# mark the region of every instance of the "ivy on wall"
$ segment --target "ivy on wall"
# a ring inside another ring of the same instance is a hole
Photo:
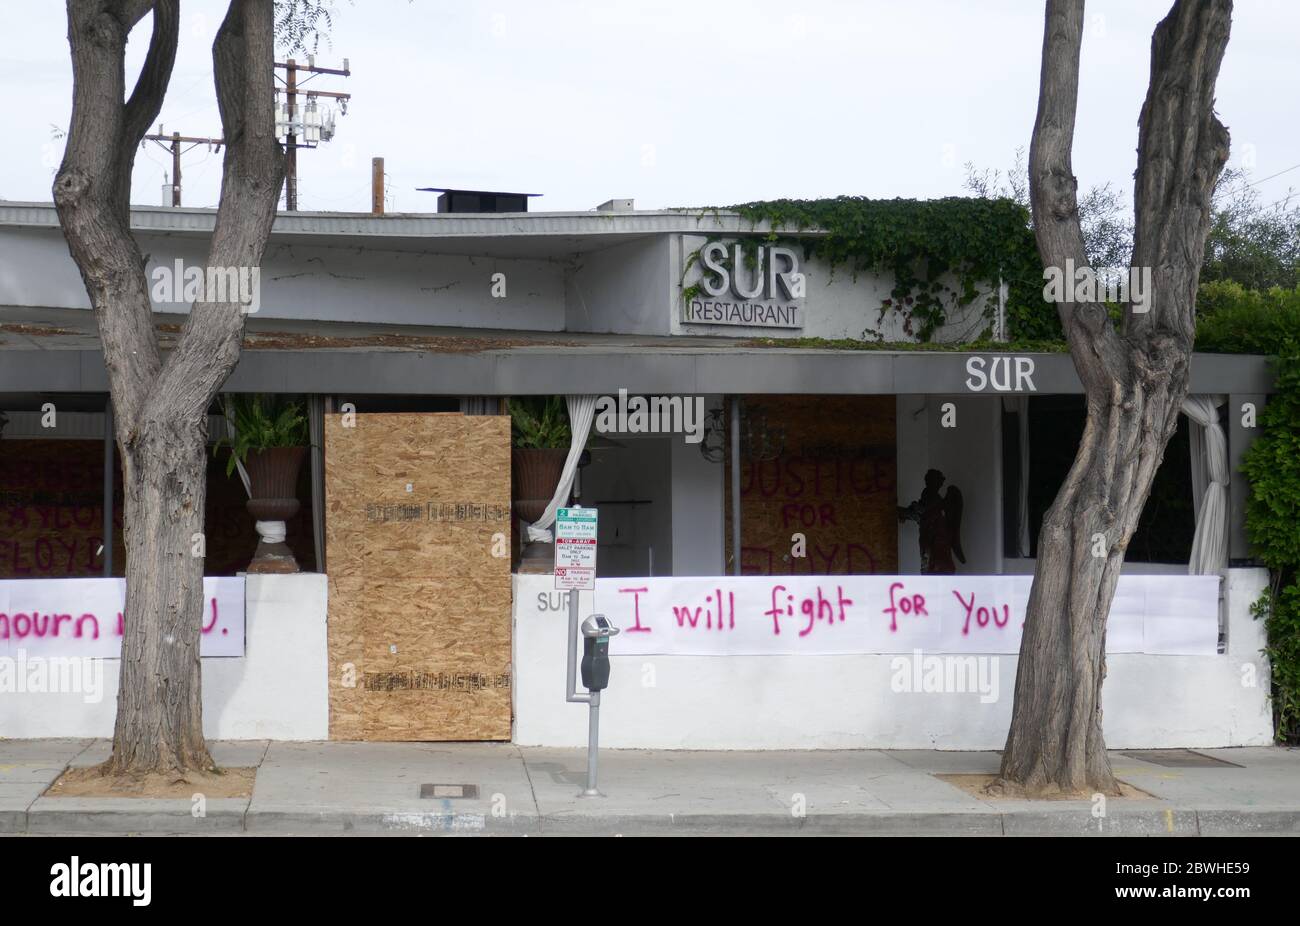
[[[892,311],[902,316],[904,332],[928,343],[954,310],[968,305],[1000,279],[1008,284],[1007,316],[1009,336],[1024,339],[1055,339],[1061,334],[1054,307],[1043,300],[1043,272],[1026,209],[1009,199],[954,197],[929,200],[902,199],[876,200],[853,196],[813,200],[782,199],[741,204],[727,208],[756,225],[766,221],[776,230],[742,242],[753,250],[760,241],[801,248],[805,259],[818,258],[834,270],[843,269],[853,273],[891,273],[895,282],[889,298],[878,307],[880,320]],[[683,289],[686,300],[699,294],[699,284]],[[698,257],[698,252],[687,259],[687,270]]]
[[[1271,588],[1256,606],[1256,616],[1265,619],[1268,642],[1266,651],[1272,668],[1272,686],[1275,726],[1279,740],[1300,744],[1300,528],[1300,402],[1300,351],[1292,341],[1289,353],[1278,357],[1276,391],[1260,415],[1261,433],[1248,451],[1242,468],[1252,487],[1246,510],[1246,527],[1255,552],[1272,573]]]

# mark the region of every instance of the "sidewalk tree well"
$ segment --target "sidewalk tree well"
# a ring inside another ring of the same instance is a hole
[[[1020,651],[1011,723],[994,791],[1032,794],[1118,792],[1103,740],[1101,692],[1105,671],[1106,622],[1126,551],[1188,390],[1199,270],[1211,221],[1211,196],[1229,152],[1229,134],[1213,113],[1216,80],[1230,31],[1231,0],[1177,0],[1152,35],[1150,86],[1139,118],[1133,268],[1150,268],[1153,284],[1142,305],[1126,303],[1117,329],[1102,302],[1060,302],[1057,308],[1086,397],[1087,421],[1074,463],[1044,521]],[[1030,150],[1030,190],[1035,234],[1044,266],[1087,265],[1071,161],[1084,15],[1084,0],[1047,0],[1039,101]]]
[[[179,22],[178,0],[68,0],[68,34],[73,70],[73,105],[65,152],[52,189],[60,223],[96,315],[109,380],[125,486],[126,603],[120,679],[112,755],[103,768],[104,774],[129,775],[206,770],[213,766],[202,732],[199,644],[203,570],[202,544],[208,407],[239,359],[246,317],[237,292],[216,286],[192,304],[172,352],[163,356],[153,324],[145,259],[130,231],[130,185],[135,154],[160,111],[176,56]],[[274,24],[272,0],[231,0],[212,48],[216,95],[225,143],[221,194],[206,267],[254,269],[260,266],[284,178],[284,154],[275,138],[273,87]],[[145,61],[129,94],[125,74],[125,49],[131,31],[150,13],[153,27]]]

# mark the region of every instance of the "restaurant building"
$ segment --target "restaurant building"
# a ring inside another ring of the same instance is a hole
[[[216,738],[483,740],[571,746],[586,741],[586,712],[564,700],[567,593],[535,565],[548,562],[546,498],[521,494],[506,398],[565,396],[577,442],[555,498],[599,510],[597,589],[580,600],[618,624],[602,727],[603,745],[648,748],[1001,748],[1009,721],[1019,637],[1042,517],[1072,460],[1083,420],[1082,388],[1067,353],[952,349],[980,335],[1004,336],[1006,288],[993,279],[945,321],[933,349],[842,349],[835,341],[912,342],[905,316],[882,309],[895,285],[890,275],[838,272],[745,218],[724,211],[637,211],[621,199],[584,213],[280,214],[259,272],[244,354],[223,391],[301,397],[312,441],[285,536],[302,573],[243,576],[258,540],[243,485],[214,453],[207,500],[204,708],[206,732]],[[102,699],[29,690],[0,697],[0,736],[105,736],[111,732],[117,679],[111,577],[123,575],[121,493],[102,352],[84,288],[49,203],[2,202],[0,218],[0,658],[91,657],[104,672]],[[1105,727],[1112,747],[1211,747],[1270,743],[1272,732],[1262,626],[1249,613],[1268,576],[1253,563],[1242,523],[1247,487],[1237,469],[1272,383],[1265,357],[1196,354],[1190,397],[1127,558],[1110,625]],[[203,267],[214,210],[138,207],[131,222],[155,281]],[[187,308],[183,287],[159,288],[154,310],[163,347],[174,341]],[[211,438],[227,427],[214,404]]]

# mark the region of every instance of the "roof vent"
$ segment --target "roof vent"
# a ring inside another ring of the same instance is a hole
[[[608,200],[595,208],[597,212],[630,212],[634,211],[634,200],[631,198],[617,198]]]
[[[448,188],[416,188],[420,191],[439,192],[437,212],[442,213],[520,213],[528,211],[528,199],[543,194],[452,189]]]

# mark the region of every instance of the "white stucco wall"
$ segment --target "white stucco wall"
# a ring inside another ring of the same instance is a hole
[[[295,575],[248,575],[246,589],[246,646],[243,658],[206,658],[202,659],[204,734],[215,739],[322,740],[328,737],[328,709],[326,624],[327,578],[324,574],[307,573]],[[81,693],[0,693],[0,738],[107,737],[113,735],[120,660],[96,660],[103,666],[101,701],[89,704]]]
[[[979,694],[893,692],[894,655],[709,657],[705,656],[619,657],[617,636],[611,643],[611,685],[602,698],[601,744],[609,747],[683,749],[923,748],[963,750],[996,750],[1004,746],[1011,710],[1017,657],[997,657],[998,698],[983,704]],[[1272,734],[1267,672],[1262,659],[1263,629],[1248,610],[1267,581],[1264,569],[1231,569],[1225,591],[1229,616],[1228,653],[1209,657],[1114,655],[1109,658],[1104,697],[1106,739],[1112,748],[1201,748],[1269,744]],[[524,745],[577,746],[587,742],[587,707],[564,701],[567,609],[550,576],[515,576],[515,742]],[[583,593],[580,612],[583,617],[594,611],[590,593]],[[539,595],[553,610],[538,610]]]
[[[668,335],[670,318],[666,309],[673,297],[673,264],[670,254],[672,236],[660,235],[575,255],[564,280],[567,330],[590,332],[613,332],[658,335]]]
[[[808,290],[800,303],[805,320],[803,329],[681,324],[682,289],[699,279],[698,265],[683,275],[682,265],[708,238],[664,232],[601,247],[542,258],[476,256],[437,252],[438,241],[372,241],[360,238],[328,245],[273,238],[261,266],[259,318],[545,331],[612,332],[643,335],[677,334],[743,338],[755,336],[847,338],[878,337],[891,341],[915,341],[898,312],[879,313],[893,286],[892,274],[859,274],[800,259]],[[62,236],[56,229],[0,228],[0,252],[25,273],[0,275],[0,305],[89,309],[88,297]],[[206,258],[206,236],[137,233],[141,251],[150,256],[149,272],[182,259],[184,267],[202,267]],[[970,339],[991,323],[983,315],[994,287],[992,280],[969,307],[948,309],[949,323],[933,336],[939,341]],[[155,312],[182,313],[189,310],[185,302],[155,303]],[[506,297],[493,296],[493,274],[505,274]]]
[[[268,246],[261,268],[259,318],[548,331],[564,330],[566,261],[435,254],[425,248],[387,249],[363,242],[349,246],[328,247],[275,241]],[[88,297],[61,234],[56,231],[0,229],[0,252],[15,266],[27,268],[23,274],[0,274],[0,305],[89,309]],[[206,238],[137,234],[141,251],[151,257],[147,268],[152,288],[155,267],[174,269],[174,260],[181,259],[184,267],[202,267],[206,259]],[[154,303],[156,313],[186,313],[186,303]],[[492,296],[493,274],[505,273],[505,298]]]

